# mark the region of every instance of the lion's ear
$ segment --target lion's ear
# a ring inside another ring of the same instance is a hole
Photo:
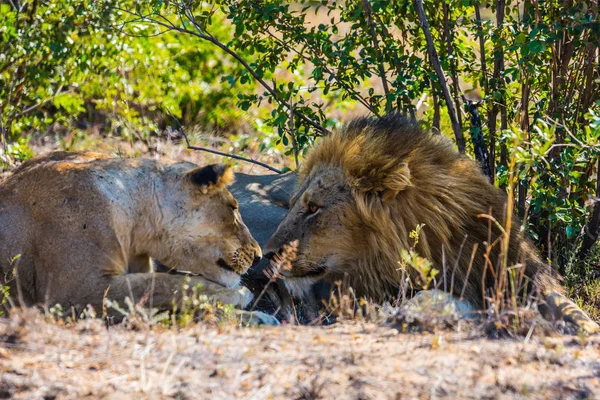
[[[412,185],[411,180],[410,170],[407,163],[403,162],[396,166],[396,167],[392,172],[387,174],[383,179],[382,185],[383,189],[383,200],[386,202],[394,199],[399,193]]]
[[[398,164],[390,162],[379,167],[371,168],[366,168],[361,171],[360,178],[355,180],[354,185],[358,190],[364,193],[370,193],[379,197],[385,202],[392,200],[402,191],[411,186],[412,187],[410,170],[407,163],[403,162]]]
[[[233,182],[234,178],[233,170],[228,166],[224,164],[213,164],[197,168],[190,171],[187,174],[193,184],[197,185],[204,194],[208,193],[209,190],[216,187],[221,188]]]

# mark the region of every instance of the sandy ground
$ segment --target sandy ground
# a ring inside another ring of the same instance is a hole
[[[45,321],[42,315],[31,312],[0,319],[0,398],[33,399],[68,399],[91,398],[116,399],[157,398],[256,399],[290,399],[487,398],[491,399],[516,398],[550,399],[561,398],[600,398],[600,337],[581,338],[569,336],[523,340],[490,340],[475,331],[402,334],[387,326],[348,321],[320,327],[296,326],[243,328],[232,326],[218,327],[196,324],[189,328],[177,330],[159,326],[134,330],[119,326],[107,329],[100,320],[85,320],[68,327]]]

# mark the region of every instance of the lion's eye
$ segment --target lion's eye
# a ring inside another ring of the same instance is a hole
[[[317,212],[320,208],[319,206],[313,203],[309,203],[308,206],[308,208],[309,214],[313,214]]]

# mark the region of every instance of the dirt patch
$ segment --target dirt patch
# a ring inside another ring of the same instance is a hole
[[[255,328],[194,326],[183,330],[169,329],[161,326],[135,331],[118,325],[107,330],[100,320],[86,320],[69,327],[46,322],[41,315],[29,313],[0,320],[0,398],[34,399],[119,398],[251,398],[255,399],[324,398],[348,399],[365,398],[383,399],[392,398],[598,398],[600,394],[600,337],[582,339],[575,337],[534,338],[526,342],[484,339],[477,331],[413,334],[402,334],[385,326],[355,322],[343,322],[321,327],[293,326]]]

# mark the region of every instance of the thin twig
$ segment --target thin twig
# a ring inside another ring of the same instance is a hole
[[[464,298],[464,295],[466,287],[467,287],[468,283],[469,276],[471,271],[474,259],[478,248],[478,244],[476,242],[473,247],[469,265],[465,279],[463,283],[463,287],[461,291],[461,295],[460,298],[461,302]]]
[[[280,39],[267,29],[265,33],[269,35],[272,39],[276,41],[287,50],[295,53],[301,57],[307,62],[317,65],[315,62],[318,62],[318,66],[328,73],[339,86],[344,89],[356,100],[376,116],[380,118],[380,115],[368,102],[362,95],[337,76],[337,73],[331,69],[329,67],[326,63],[322,62],[321,57],[316,57],[312,59],[306,56],[303,52],[298,50],[286,43],[280,40]],[[310,50],[317,54],[313,46],[309,43],[304,43]]]
[[[25,109],[13,116],[12,117],[13,120],[19,118],[28,113],[35,110],[36,109],[48,102],[52,100],[62,93],[63,86],[60,86],[56,92],[56,93],[49,97]],[[73,92],[74,89],[69,89],[65,94]]]
[[[460,263],[463,249],[469,235],[465,235],[463,240],[460,246],[458,254],[456,257],[451,277],[450,286],[450,293],[453,293],[454,285],[455,272],[458,267],[459,263]]]
[[[176,121],[178,125],[186,143],[186,147],[192,150],[203,151],[239,160],[244,161],[258,165],[270,170],[279,174],[284,172],[280,170],[267,164],[253,159],[240,156],[204,147],[191,145],[188,137],[183,127],[177,118],[171,114],[172,118]]]
[[[291,137],[292,147],[293,152],[295,161],[296,168],[298,169],[299,165],[298,152],[298,148],[296,138],[294,119],[294,109],[293,104],[291,99],[290,98],[289,115],[289,132]]]
[[[564,129],[565,131],[579,146],[583,148],[590,147],[595,147],[593,146],[589,146],[585,144],[581,141],[563,124],[562,124],[548,116],[546,116],[546,119],[551,123],[555,125]]]

